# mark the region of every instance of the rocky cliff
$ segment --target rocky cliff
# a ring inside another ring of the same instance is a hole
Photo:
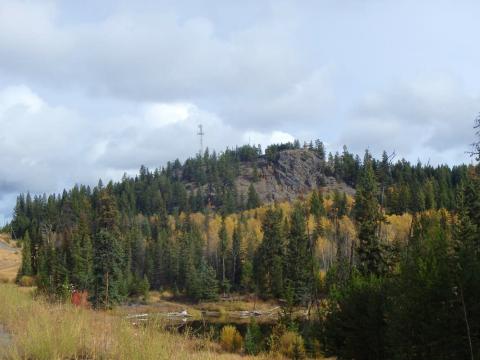
[[[256,171],[254,163],[245,163],[241,164],[240,175],[235,182],[239,193],[247,194],[251,182],[263,203],[270,203],[276,201],[293,200],[300,196],[305,195],[315,189],[322,188],[326,191],[334,191],[335,189],[353,195],[355,190],[342,182],[338,182],[335,178],[325,175],[325,162],[313,151],[305,149],[298,149],[294,150],[285,150],[280,152],[276,161],[269,161],[264,157],[260,157],[256,163]]]

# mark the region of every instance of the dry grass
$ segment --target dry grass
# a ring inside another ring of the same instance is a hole
[[[206,339],[193,339],[188,336],[169,333],[163,330],[161,324],[152,323],[147,326],[134,327],[128,320],[108,313],[76,308],[68,304],[51,304],[39,299],[33,299],[31,292],[26,292],[11,284],[0,284],[0,322],[11,335],[11,343],[0,348],[0,358],[15,359],[119,359],[240,359],[239,355],[220,353],[219,346]]]

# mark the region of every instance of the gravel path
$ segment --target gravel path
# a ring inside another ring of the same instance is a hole
[[[0,241],[0,249],[1,249],[14,253],[14,252],[20,250],[13,247],[9,246],[9,245],[2,241]]]

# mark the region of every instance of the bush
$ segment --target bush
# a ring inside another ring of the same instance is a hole
[[[220,343],[222,347],[225,351],[232,352],[237,352],[241,350],[243,340],[242,337],[238,331],[235,326],[227,325],[222,328],[220,335]]]
[[[325,349],[328,355],[335,355],[341,358],[370,359],[385,359],[386,316],[386,285],[383,279],[371,276],[354,275],[344,287],[332,288],[326,309],[323,340],[325,341]]]
[[[256,355],[260,352],[261,348],[261,338],[262,336],[261,331],[254,317],[252,317],[248,326],[247,331],[245,337],[245,352],[250,355]]]
[[[279,345],[279,349],[282,354],[287,357],[291,359],[305,359],[305,351],[303,338],[295,332],[291,331],[286,331],[280,338]]]
[[[30,276],[23,275],[25,276],[21,276],[18,282],[19,285],[25,287],[31,287],[35,285],[35,281],[34,277]]]

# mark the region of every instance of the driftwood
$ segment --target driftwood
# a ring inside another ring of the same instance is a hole
[[[170,317],[181,317],[185,318],[188,317],[192,317],[192,315],[188,314],[187,310],[184,310],[180,312],[171,312],[167,313],[167,316]]]
[[[274,312],[280,308],[281,307],[275,307],[267,311],[254,310],[252,311],[245,311],[231,312],[230,316],[242,318],[255,317],[265,316],[269,316],[273,315]]]
[[[126,319],[133,319],[146,318],[150,315],[147,313],[143,313],[145,314],[130,314],[126,316]]]

